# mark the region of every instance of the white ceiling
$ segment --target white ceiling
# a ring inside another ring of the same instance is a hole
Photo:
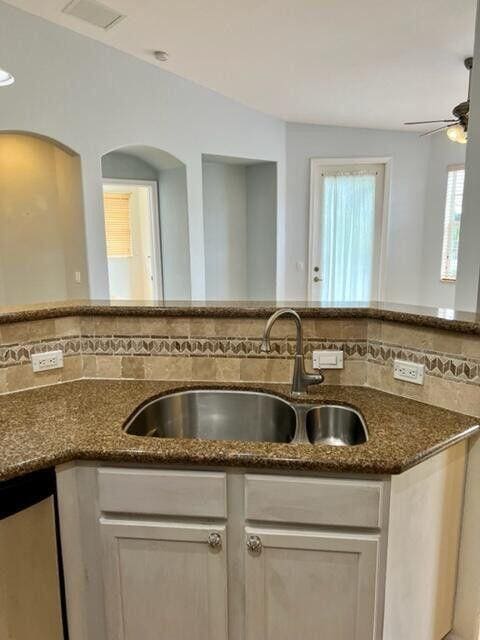
[[[106,4],[128,16],[107,32],[60,12],[68,0],[7,0],[10,4],[134,55],[257,109],[288,121],[376,128],[402,129],[403,121],[447,118],[455,104],[466,98],[467,74],[462,59],[473,52],[475,0],[244,0],[237,2],[222,0],[105,0]],[[157,49],[167,50],[170,56],[167,63],[157,63],[151,53]]]

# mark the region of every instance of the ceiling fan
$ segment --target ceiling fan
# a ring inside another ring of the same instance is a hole
[[[469,72],[469,79],[467,100],[455,106],[452,111],[454,118],[441,120],[410,122],[403,123],[407,125],[434,124],[441,123],[443,125],[420,135],[421,137],[426,136],[445,130],[450,140],[464,144],[467,142],[468,132],[468,127],[470,103],[470,90],[471,70],[473,66],[473,57],[467,57],[464,61],[465,66]]]

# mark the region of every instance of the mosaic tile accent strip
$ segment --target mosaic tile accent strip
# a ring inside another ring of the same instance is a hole
[[[51,339],[20,344],[0,345],[0,368],[3,368],[31,362],[31,355],[33,354],[56,350],[62,350],[65,357],[77,355],[81,355],[81,341],[80,336],[69,336],[67,337],[60,337]]]
[[[167,356],[184,357],[245,358],[261,358],[284,359],[291,358],[295,353],[295,341],[288,339],[272,340],[272,351],[268,354],[263,354],[260,350],[261,340],[256,338],[210,337],[123,336],[107,336],[79,335],[0,346],[0,369],[30,362],[32,354],[61,349],[66,357],[77,355],[139,356],[144,357]],[[395,358],[425,364],[425,374],[454,381],[480,385],[480,360],[457,355],[405,347],[373,340],[318,340],[310,338],[304,342],[304,354],[309,358],[314,350],[343,350],[346,361],[366,361],[385,366],[391,366]]]
[[[399,359],[425,365],[425,374],[454,381],[472,383],[480,385],[480,360],[467,358],[467,357],[426,350],[413,349],[399,345],[382,343],[378,341],[369,341],[368,348],[367,360],[376,364],[393,366],[393,360]]]
[[[82,353],[89,355],[158,356],[215,357],[232,357],[291,358],[295,353],[295,340],[283,340],[271,341],[272,350],[268,355],[260,351],[261,339],[219,338],[187,338],[149,337],[141,336],[131,337],[115,336],[111,337],[85,336],[81,338],[82,348]],[[367,341],[326,341],[306,340],[304,347],[304,355],[310,355],[314,349],[343,349],[347,358],[364,359],[367,352]]]

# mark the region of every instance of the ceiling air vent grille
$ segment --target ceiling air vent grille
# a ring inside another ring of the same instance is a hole
[[[63,12],[69,15],[74,16],[102,29],[106,30],[112,27],[125,17],[125,16],[114,10],[95,0],[73,0],[64,7]]]

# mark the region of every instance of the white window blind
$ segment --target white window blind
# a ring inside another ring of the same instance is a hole
[[[130,193],[104,192],[104,208],[107,254],[108,257],[132,257],[131,219]]]
[[[459,238],[462,209],[465,170],[462,165],[448,168],[447,191],[445,209],[442,255],[441,270],[441,281],[454,282],[456,279],[457,273]]]

